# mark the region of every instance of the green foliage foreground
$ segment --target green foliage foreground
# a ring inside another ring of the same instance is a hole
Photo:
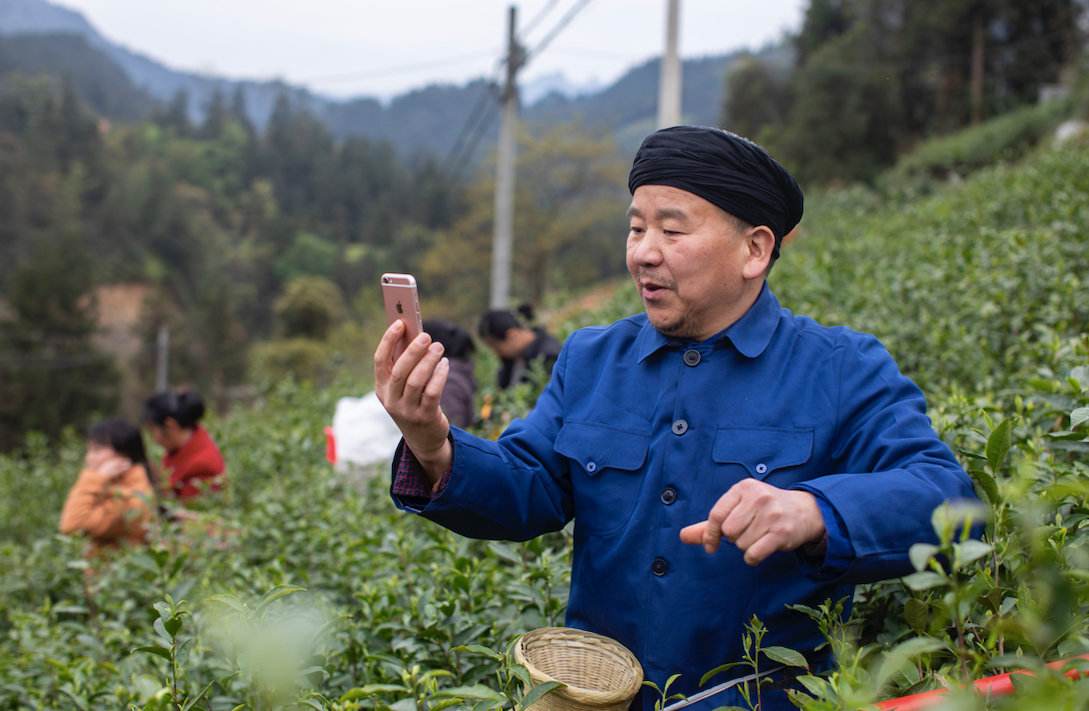
[[[524,706],[521,669],[509,663],[506,647],[519,632],[562,621],[568,578],[568,537],[561,533],[521,545],[467,541],[391,509],[385,474],[361,486],[335,477],[322,460],[321,427],[331,414],[336,394],[285,384],[268,393],[262,406],[211,425],[230,461],[231,487],[219,498],[205,502],[202,522],[158,531],[155,545],[93,562],[92,594],[86,595],[82,544],[53,534],[64,492],[76,473],[81,444],[32,442],[23,454],[0,459],[0,708],[285,708],[419,708]],[[1040,669],[1035,678],[1022,677],[1016,698],[991,702],[991,708],[1084,709],[1089,689],[1039,665],[1089,649],[1089,362],[1087,282],[1089,278],[1089,147],[1078,146],[1036,154],[1020,166],[995,168],[928,196],[847,191],[814,198],[803,235],[785,251],[771,278],[783,302],[828,324],[844,323],[876,333],[928,394],[936,426],[972,474],[987,505],[985,542],[965,541],[957,510],[935,513],[942,546],[913,548],[916,575],[861,589],[847,624],[836,619],[837,600],[816,611],[841,662],[831,677],[806,676],[798,703],[809,709],[858,708],[883,698],[962,682],[1013,667]],[[762,627],[754,620],[748,665],[790,662],[790,649],[759,649]],[[627,289],[596,316],[603,321],[639,308]],[[951,708],[985,708],[982,699],[954,692]],[[523,394],[500,402],[514,414],[526,408]],[[707,669],[738,660],[707,659]]]

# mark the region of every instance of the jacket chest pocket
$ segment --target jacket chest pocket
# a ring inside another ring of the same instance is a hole
[[[761,427],[725,427],[717,429],[711,456],[716,463],[740,465],[749,476],[766,481],[775,474],[780,474],[773,483],[780,485],[793,483],[809,477],[804,476],[804,465],[810,461],[812,455],[814,436],[812,429],[796,429]]]
[[[566,422],[560,431],[554,445],[554,450],[569,459],[574,496],[576,526],[587,533],[604,534],[616,531],[625,525],[633,512],[643,483],[642,470],[647,459],[650,438],[646,435],[614,429],[604,425],[581,422]]]

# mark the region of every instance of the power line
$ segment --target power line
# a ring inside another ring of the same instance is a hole
[[[494,56],[495,50],[481,51],[418,63],[392,66],[380,69],[373,69],[330,75],[307,77],[296,80],[304,83],[315,82],[346,81],[388,76],[399,74],[410,73],[426,69],[448,66],[454,63],[459,63]]]
[[[455,143],[443,164],[446,172],[455,176],[460,176],[462,168],[475,152],[479,142],[488,131],[498,111],[494,110],[490,111],[486,110],[489,104],[494,109],[498,108],[493,99],[502,98],[496,90],[498,75],[505,68],[507,61],[515,61],[518,69],[524,68],[529,59],[539,54],[551,43],[592,0],[578,0],[530,51],[521,50],[513,53],[517,56],[513,60],[507,56],[500,58],[496,64],[495,75],[489,83],[490,90],[482,95],[470,113]],[[531,30],[558,5],[558,0],[550,0],[526,26],[522,31],[523,36]]]
[[[470,112],[452,148],[443,163],[444,172],[457,175],[461,172],[460,167],[466,159],[472,156],[480,140],[490,126],[496,112],[495,100],[499,94],[493,81],[489,83]]]
[[[523,64],[527,62],[545,49],[567,26],[592,0],[578,0],[568,11],[545,37],[535,46],[524,55]]]
[[[530,34],[537,25],[559,4],[559,0],[549,0],[546,4],[525,26],[520,33],[523,39]]]

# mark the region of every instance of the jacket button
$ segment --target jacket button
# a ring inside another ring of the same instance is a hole
[[[756,465],[755,469],[758,474],[763,474],[767,472],[769,467],[764,463],[760,463]]]
[[[677,419],[679,420],[674,421],[671,428],[673,433],[678,436],[685,434],[688,430],[688,424],[686,420],[682,419]]]
[[[662,491],[660,497],[661,502],[666,505],[670,505],[676,501],[678,495],[676,489],[670,485]]]
[[[669,566],[668,562],[663,558],[659,557],[654,559],[651,568],[654,575],[659,577],[663,576],[668,572]]]
[[[596,472],[597,468],[597,464],[592,461],[586,462],[585,468],[587,472],[592,473]]]
[[[683,356],[683,360],[685,364],[691,367],[698,365],[701,360],[701,356],[698,350],[690,349],[684,352]]]

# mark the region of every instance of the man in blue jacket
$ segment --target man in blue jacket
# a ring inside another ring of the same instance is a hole
[[[575,522],[572,578],[566,624],[610,636],[634,651],[651,682],[681,672],[677,690],[691,695],[704,671],[740,657],[745,624],[755,613],[769,629],[764,643],[810,652],[824,641],[812,621],[787,606],[850,598],[854,584],[904,575],[911,570],[907,551],[914,542],[933,541],[930,514],[943,500],[974,496],[971,482],[929,424],[923,395],[875,338],[840,327],[827,328],[781,307],[765,282],[783,239],[802,218],[802,194],[793,178],[761,148],[741,137],[716,129],[681,126],[655,132],[641,145],[628,180],[632,195],[626,261],[646,311],[608,326],[580,329],[568,339],[536,408],[492,443],[450,427],[438,404],[449,368],[440,347],[422,333],[395,363],[391,355],[405,332],[399,321],[389,328],[375,354],[377,393],[405,436],[395,464],[392,492],[396,504],[466,536],[521,541]],[[792,708],[780,689],[763,694],[764,709]],[[706,708],[743,703],[735,693],[706,701]],[[655,699],[642,693],[633,707],[651,711]]]

